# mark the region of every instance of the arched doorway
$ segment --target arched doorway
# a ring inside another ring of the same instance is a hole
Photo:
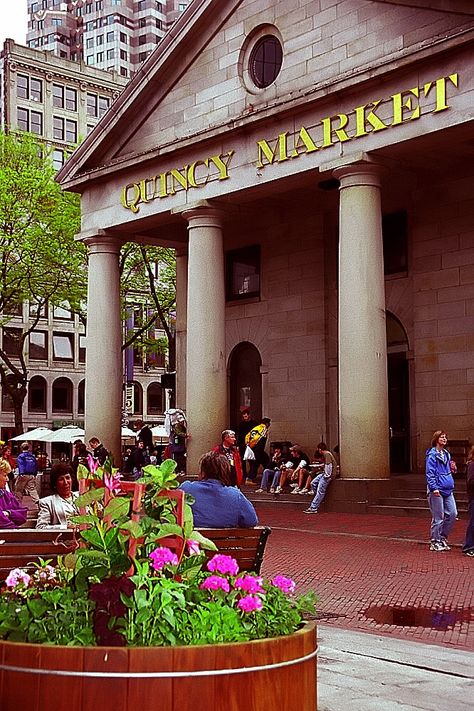
[[[408,345],[408,340],[406,332],[400,321],[391,313],[387,311],[386,316],[387,346],[388,394],[390,438],[390,472],[395,473],[402,473],[411,471],[410,456],[410,411],[409,388],[409,364],[407,359]]]
[[[240,420],[240,408],[246,406],[250,408],[253,418],[258,420],[262,415],[262,387],[260,367],[262,363],[260,353],[254,345],[248,342],[242,342],[233,349],[229,359],[230,391],[230,419],[231,427],[236,428]]]

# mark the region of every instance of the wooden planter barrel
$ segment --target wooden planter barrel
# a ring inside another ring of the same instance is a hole
[[[152,647],[128,648],[106,647],[59,647],[0,641],[0,695],[2,711],[91,711],[197,711],[202,708],[208,711],[276,711],[316,711],[316,690],[317,648],[315,623],[309,623],[290,636],[246,642],[190,647]]]

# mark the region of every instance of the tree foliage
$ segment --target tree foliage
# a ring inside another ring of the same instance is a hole
[[[4,340],[0,352],[0,383],[13,402],[16,432],[23,432],[22,405],[27,393],[28,369],[25,357],[25,343],[38,324],[41,313],[46,304],[54,306],[68,304],[67,308],[86,322],[87,254],[84,244],[74,239],[80,228],[80,200],[78,195],[63,191],[55,180],[55,172],[49,155],[35,137],[28,134],[5,134],[0,132],[0,315],[0,325],[10,329],[7,351]],[[173,317],[175,301],[175,261],[173,249],[126,243],[120,253],[121,289],[124,323],[131,303],[143,303],[143,317],[134,323],[134,328],[126,332],[123,348],[138,345],[149,351],[170,352],[171,365],[174,369],[174,340]],[[19,328],[12,328],[12,319],[26,301],[30,303],[30,318]],[[161,340],[154,337],[154,329],[163,329],[165,336]]]
[[[12,317],[7,315],[16,312],[27,299],[35,308],[36,314],[30,318],[27,327],[18,333],[17,356],[12,359],[3,346],[0,350],[0,380],[3,388],[10,396],[14,405],[16,430],[22,430],[21,409],[27,386],[27,369],[24,344],[29,334],[37,325],[41,311],[45,304],[59,305],[68,302],[73,310],[79,310],[86,297],[87,281],[85,275],[86,252],[84,245],[74,239],[80,227],[79,196],[62,191],[54,179],[55,172],[49,156],[41,148],[35,138],[27,134],[16,135],[0,133],[0,310],[3,327]]]

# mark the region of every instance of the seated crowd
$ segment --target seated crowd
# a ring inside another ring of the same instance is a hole
[[[252,527],[258,524],[257,514],[252,504],[240,490],[242,484],[257,486],[256,477],[260,466],[263,471],[260,486],[255,493],[266,492],[277,495],[289,488],[292,494],[311,494],[313,498],[305,513],[316,513],[330,483],[339,474],[335,457],[324,442],[319,443],[312,459],[298,444],[291,445],[285,454],[281,445],[275,444],[271,458],[260,454],[259,458],[252,459],[248,451],[255,439],[265,442],[270,420],[263,418],[260,424],[255,425],[246,440],[244,457],[236,441],[236,433],[229,429],[222,431],[220,443],[200,458],[197,481],[185,481],[180,485],[192,502],[195,523],[197,527],[223,528],[230,527]],[[52,494],[40,499],[36,528],[41,529],[71,527],[70,518],[78,513],[75,502],[78,486],[77,471],[80,463],[90,470],[93,466],[102,465],[109,453],[96,436],[89,440],[89,449],[79,440],[74,443],[74,455],[71,462],[61,462],[51,467],[50,482]],[[6,458],[0,458],[0,528],[14,528],[24,525],[27,519],[27,509],[22,504],[22,495],[8,491],[11,468]],[[140,431],[145,435],[137,439],[135,447],[126,449],[121,468],[123,480],[135,480],[140,477],[143,467],[149,464],[160,464],[161,456],[151,442],[146,441],[147,426]],[[31,494],[32,482],[28,482],[23,495]]]

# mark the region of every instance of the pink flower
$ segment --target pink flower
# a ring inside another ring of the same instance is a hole
[[[254,595],[250,595],[243,597],[238,601],[237,606],[240,610],[247,613],[259,610],[261,610],[263,605],[261,600],[258,596]]]
[[[244,575],[244,576],[237,578],[234,583],[235,587],[245,592],[252,594],[256,593],[265,592],[262,585],[263,581],[263,577],[257,577],[249,575]]]
[[[294,592],[296,588],[296,582],[290,578],[286,577],[282,575],[277,575],[271,580],[271,584],[279,589],[286,594],[290,594]]]
[[[202,582],[199,589],[203,589],[216,590],[221,589],[225,591],[225,592],[229,592],[230,588],[229,583],[226,579],[221,577],[217,575],[211,575]]]
[[[194,540],[189,539],[186,543],[187,543],[188,553],[191,555],[199,555],[201,551],[200,550],[200,546],[198,542]]]
[[[163,547],[159,547],[152,551],[149,556],[152,562],[152,566],[155,571],[161,571],[165,565],[169,564],[177,566],[179,562],[178,558],[169,548]]]
[[[52,580],[56,579],[56,572],[55,568],[50,565],[46,565],[45,567],[38,570],[37,575],[39,579],[44,581],[47,580]]]
[[[118,493],[121,491],[121,487],[120,483],[122,478],[120,474],[116,473],[117,474],[110,475],[104,472],[104,486],[108,489],[111,494]]]
[[[99,465],[98,461],[94,458],[92,454],[88,454],[87,459],[88,467],[91,474],[95,473]]]
[[[236,575],[239,571],[238,565],[236,560],[230,556],[225,555],[221,554],[217,554],[207,563],[207,567],[210,572],[217,572],[223,574]]]
[[[15,587],[21,583],[26,587],[30,583],[31,577],[24,570],[17,568],[12,570],[11,570],[5,581],[6,586],[11,588]]]

